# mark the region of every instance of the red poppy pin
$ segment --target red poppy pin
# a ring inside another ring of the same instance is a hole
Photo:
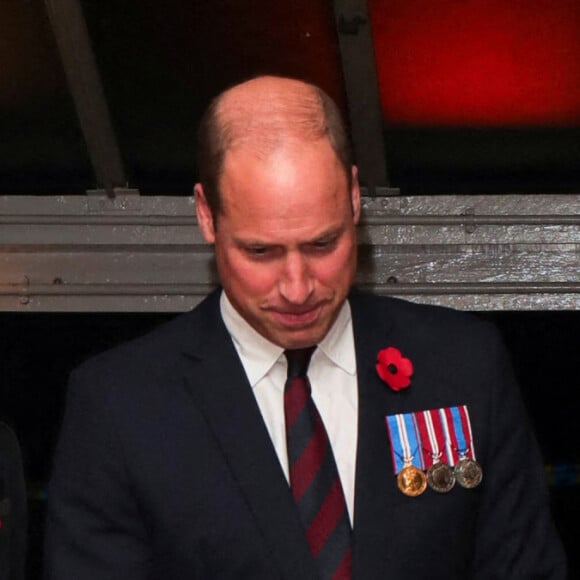
[[[377,357],[376,369],[379,376],[392,390],[399,391],[409,386],[411,382],[410,378],[413,373],[413,366],[410,359],[404,357],[397,348],[390,346],[379,351]]]

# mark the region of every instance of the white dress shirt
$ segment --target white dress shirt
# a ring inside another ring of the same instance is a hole
[[[358,412],[358,395],[354,341],[350,305],[345,301],[335,322],[312,356],[308,372],[312,390],[312,396],[321,416],[330,440],[344,492],[351,523],[354,521],[354,497]],[[287,373],[287,364],[283,348],[272,343],[251,327],[235,309],[222,290],[220,304],[222,317],[231,336],[246,373],[285,475],[289,481],[284,412],[284,389]]]

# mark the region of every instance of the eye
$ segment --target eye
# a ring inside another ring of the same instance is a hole
[[[256,256],[262,256],[268,252],[268,248],[265,246],[254,246],[256,247],[248,248],[248,252]]]
[[[310,244],[312,251],[322,253],[333,250],[336,245],[337,240],[337,236],[333,236],[331,237],[323,238],[316,240]]]
[[[261,260],[259,261],[274,259],[280,254],[280,250],[277,246],[263,245],[250,245],[243,248],[243,250],[247,257],[252,260]]]
[[[265,246],[254,246],[246,248],[246,254],[247,252],[250,256],[259,257],[267,255],[269,248]]]

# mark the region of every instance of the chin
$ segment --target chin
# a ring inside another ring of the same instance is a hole
[[[307,348],[308,347],[319,344],[327,334],[327,330],[322,330],[314,331],[310,329],[307,331],[280,334],[275,342],[284,348],[289,349]]]

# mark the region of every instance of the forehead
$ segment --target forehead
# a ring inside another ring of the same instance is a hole
[[[266,203],[282,203],[294,201],[301,197],[312,198],[324,193],[333,194],[346,191],[347,183],[346,176],[336,154],[326,139],[321,139],[314,142],[297,141],[265,151],[259,148],[249,147],[234,148],[227,151],[225,156],[221,183],[224,205],[233,204],[247,204],[254,201],[262,201]]]
[[[325,139],[310,143],[304,143],[277,148],[266,155],[259,155],[254,150],[246,148],[232,149],[226,154],[221,184],[223,213],[220,219],[224,218],[239,230],[266,231],[273,235],[277,228],[298,231],[313,231],[341,223],[350,212],[350,199],[347,180],[344,170],[330,144]]]

